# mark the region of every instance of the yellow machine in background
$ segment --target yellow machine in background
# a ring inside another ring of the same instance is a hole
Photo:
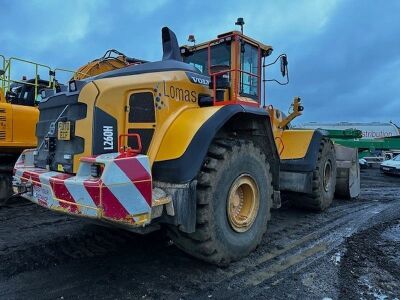
[[[8,59],[0,54],[0,201],[5,200],[11,193],[11,173],[16,160],[23,150],[36,147],[37,139],[35,135],[36,125],[39,115],[39,111],[37,107],[41,100],[41,92],[45,89],[52,89],[59,92],[66,89],[66,86],[59,83],[56,79],[56,74],[63,72],[71,74],[73,78],[82,79],[97,75],[108,71],[122,68],[129,65],[142,63],[143,61],[125,56],[124,54],[115,50],[108,50],[104,56],[89,63],[81,67],[76,71],[70,71],[65,69],[57,68],[53,69],[45,65],[13,57]],[[33,71],[33,79],[28,79],[24,78],[20,79],[12,78],[12,69],[16,64],[24,66]],[[42,80],[39,76],[39,73],[47,73],[48,78]]]
[[[97,75],[106,72],[126,67],[130,65],[135,65],[147,62],[146,61],[134,58],[129,57],[122,53],[114,49],[106,50],[106,53],[100,58],[94,60],[79,68],[74,74],[73,79],[78,80]]]
[[[6,59],[4,56],[0,55],[0,202],[5,200],[11,193],[11,173],[16,160],[20,154],[25,149],[35,147],[37,140],[35,134],[36,124],[38,120],[39,112],[36,106],[36,97],[42,88],[51,88],[51,81],[39,79],[38,72],[39,67],[51,70],[46,66],[15,58]],[[11,68],[14,63],[23,63],[29,65],[36,71],[34,79],[28,80],[25,78],[18,80],[11,78]]]
[[[271,209],[280,207],[282,193],[295,194],[296,204],[321,212],[330,205],[334,196],[336,180],[336,158],[332,141],[320,130],[292,130],[287,124],[303,110],[299,98],[295,98],[293,113],[286,117],[278,110],[266,107],[262,86],[267,80],[265,76],[266,60],[273,48],[236,31],[220,34],[215,39],[199,44],[191,37],[193,45],[179,47],[175,34],[166,26],[162,30],[163,56],[161,61],[150,62],[115,70],[84,80],[71,80],[65,92],[49,91],[40,106],[40,116],[36,133],[39,142],[37,148],[25,151],[15,166],[14,189],[29,200],[49,209],[96,220],[135,232],[145,233],[160,228],[160,224],[167,225],[170,236],[177,246],[193,256],[215,264],[225,265],[246,255],[257,247],[267,229]],[[281,74],[287,76],[287,56],[281,56]],[[243,26],[243,19],[239,18],[237,24]]]
[[[314,148],[314,152],[324,151],[321,147],[335,148],[330,150],[336,155],[331,160],[335,160],[336,168],[336,176],[334,184],[335,196],[342,199],[350,199],[358,197],[360,193],[360,168],[358,160],[358,152],[356,148],[345,147],[336,143],[333,139],[333,144],[327,138],[331,137],[330,132],[322,130],[314,131],[299,129],[289,128],[290,124],[294,119],[302,114],[304,108],[299,97],[295,97],[288,115],[286,117],[279,109],[269,106],[268,108],[276,144],[281,160],[280,174],[281,188],[301,193],[292,195],[293,204],[315,210],[322,210],[326,208],[330,205],[330,201],[320,201],[319,195],[324,195],[323,191],[319,191],[312,193],[311,190],[304,194],[304,187],[311,186],[303,183],[306,182],[313,182],[312,186],[320,186],[317,181],[322,177],[324,190],[329,190],[326,185],[329,183],[328,177],[332,164],[321,165],[312,172],[312,178],[310,173],[304,173],[307,168],[306,164],[299,166],[297,174],[293,172],[294,168],[292,159],[310,156],[312,149],[308,146],[312,140],[314,133],[323,132],[324,136],[322,144]],[[314,161],[312,158],[308,161]],[[320,160],[317,164],[321,164]]]

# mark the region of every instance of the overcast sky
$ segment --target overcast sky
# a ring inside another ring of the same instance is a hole
[[[100,56],[109,48],[118,49],[127,55],[148,60],[160,60],[162,55],[161,38],[161,27],[168,26],[176,32],[180,44],[185,44],[189,34],[194,34],[198,42],[215,38],[217,34],[234,29],[237,16],[245,19],[245,34],[274,47],[273,58],[280,53],[287,53],[289,58],[290,84],[286,86],[268,85],[268,102],[286,111],[294,96],[301,96],[306,111],[299,121],[393,121],[400,124],[400,0],[364,0],[254,1],[187,0],[183,1],[163,0],[132,1],[72,0],[67,1],[45,0],[0,0],[2,11],[2,27],[0,31],[0,54],[30,59],[47,65],[73,69]]]

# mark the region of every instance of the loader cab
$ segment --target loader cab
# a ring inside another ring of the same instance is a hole
[[[262,80],[263,59],[272,53],[272,47],[260,43],[248,37],[237,31],[233,31],[220,35],[214,40],[197,45],[189,46],[181,46],[181,52],[183,61],[192,65],[198,69],[200,73],[210,77],[209,87],[212,91],[212,105],[222,105],[239,103],[252,106],[260,106],[262,102],[261,88]]]

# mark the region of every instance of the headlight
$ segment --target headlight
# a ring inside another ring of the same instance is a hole
[[[69,82],[69,92],[74,92],[78,89],[76,89],[76,84],[75,80],[73,80]]]

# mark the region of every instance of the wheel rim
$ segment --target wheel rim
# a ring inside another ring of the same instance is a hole
[[[330,161],[326,161],[325,163],[323,177],[323,185],[325,192],[328,192],[330,189],[332,178],[332,166]]]
[[[237,232],[244,232],[250,229],[255,220],[258,213],[260,200],[258,187],[254,179],[248,174],[242,174],[234,181],[230,189],[228,197],[227,206],[227,213],[229,222],[233,230]]]

